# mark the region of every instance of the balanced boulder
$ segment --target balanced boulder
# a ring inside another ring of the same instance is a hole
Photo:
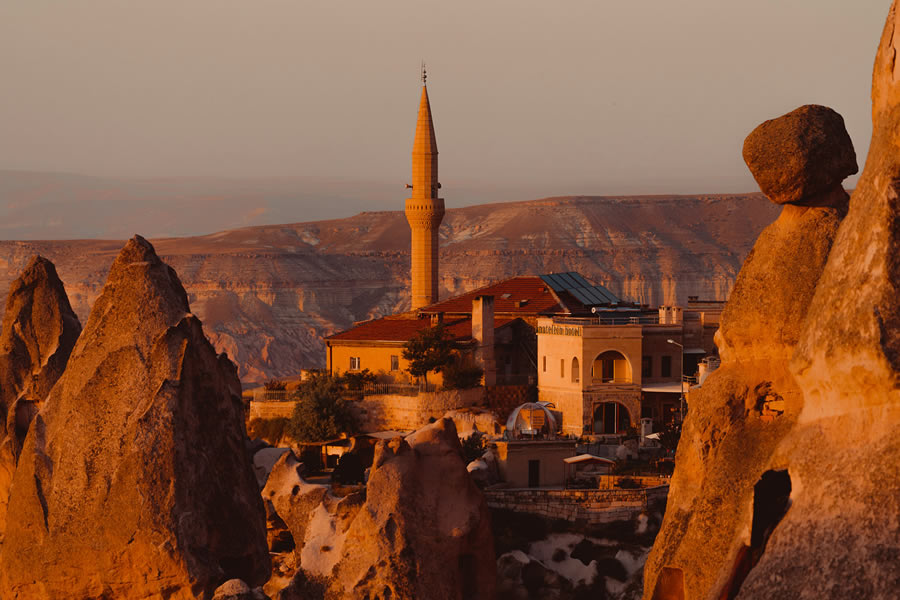
[[[745,139],[742,156],[764,194],[776,204],[805,204],[809,199],[830,191],[847,177],[858,172],[855,152],[841,116],[830,108],[817,105],[805,105],[780,117],[763,122]]]
[[[0,596],[7,598],[210,598],[217,586],[234,577],[256,586],[267,579],[269,562],[265,541],[265,515],[245,444],[239,382],[234,365],[210,345],[197,318],[190,314],[187,296],[175,272],[158,258],[148,241],[137,237],[128,242],[112,265],[107,282],[70,357],[69,364],[35,418],[25,440],[11,488],[6,537],[0,556]]]

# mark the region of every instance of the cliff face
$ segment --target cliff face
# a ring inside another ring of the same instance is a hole
[[[323,336],[348,327],[354,322],[409,308],[409,229],[402,211],[364,213],[348,219],[235,229],[205,236],[154,240],[158,253],[180,274],[191,303],[217,350],[228,352],[246,383],[294,373],[300,368],[323,365],[324,358]],[[575,270],[631,300],[649,303],[684,302],[690,294],[709,299],[726,299],[740,266],[760,231],[776,217],[778,210],[760,194],[720,196],[569,197],[448,209],[441,228],[441,296],[455,295],[496,280],[516,275]],[[0,242],[0,291],[5,289],[34,253],[45,255],[56,264],[75,311],[84,320],[105,279],[106,271],[122,243],[117,241],[76,240],[70,241]]]

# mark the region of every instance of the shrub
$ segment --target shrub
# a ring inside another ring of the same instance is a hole
[[[486,436],[481,432],[475,431],[469,436],[465,438],[461,441],[462,452],[464,460],[467,464],[473,461],[481,458],[486,450],[487,444]]]
[[[344,372],[343,381],[346,389],[353,391],[359,391],[364,389],[367,385],[376,383],[378,377],[368,369],[364,369],[361,371]]]
[[[270,379],[264,383],[264,389],[268,391],[282,391],[286,390],[286,382],[276,379]]]
[[[277,445],[284,435],[288,422],[288,418],[279,417],[271,419],[263,419],[257,418],[250,421],[247,427],[247,431],[249,439],[261,439],[272,445]]]
[[[484,372],[482,368],[470,361],[458,358],[458,359],[446,366],[442,369],[443,381],[443,387],[447,389],[468,389],[476,387],[480,385]]]

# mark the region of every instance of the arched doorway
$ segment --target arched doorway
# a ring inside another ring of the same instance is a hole
[[[592,377],[594,383],[632,383],[632,371],[631,366],[627,358],[619,352],[612,350],[601,353],[595,358],[592,367]]]
[[[629,412],[625,406],[617,402],[602,402],[594,405],[593,414],[593,434],[619,434],[626,433],[631,426],[631,420]]]

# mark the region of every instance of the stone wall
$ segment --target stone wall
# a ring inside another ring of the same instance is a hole
[[[503,509],[592,525],[631,520],[649,508],[662,503],[668,494],[668,484],[651,488],[636,490],[607,489],[601,490],[518,489],[489,489],[484,492],[490,509]]]
[[[281,402],[269,401],[250,401],[249,420],[260,419],[289,418],[292,416],[296,401],[285,401]]]
[[[514,409],[527,402],[533,402],[537,400],[537,388],[533,385],[499,385],[485,388],[485,401],[486,407],[496,413],[503,424]]]
[[[448,390],[430,393],[420,393],[415,396],[391,395],[370,395],[351,401],[350,406],[358,422],[360,431],[369,432],[392,430],[409,431],[416,430],[429,423],[431,419],[440,419],[446,412],[456,409],[483,405],[484,399],[484,387],[462,390]]]

